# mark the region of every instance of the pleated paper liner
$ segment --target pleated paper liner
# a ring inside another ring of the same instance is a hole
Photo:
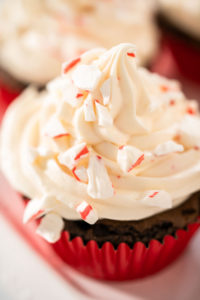
[[[147,248],[142,242],[137,242],[132,249],[124,243],[120,244],[116,250],[110,242],[106,242],[100,249],[95,241],[89,241],[85,246],[80,236],[70,240],[69,237],[69,232],[63,232],[60,240],[52,245],[53,249],[63,261],[81,272],[87,275],[98,279],[119,281],[135,279],[146,277],[159,271],[166,267],[182,254],[191,238],[199,227],[199,219],[198,222],[188,225],[187,230],[177,230],[175,237],[168,235],[165,237],[163,243],[156,240],[152,240]]]

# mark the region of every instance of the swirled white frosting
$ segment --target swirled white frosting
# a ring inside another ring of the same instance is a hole
[[[39,93],[31,88],[27,89],[9,108],[3,121],[1,141],[1,165],[4,172],[15,188],[32,199],[27,207],[24,220],[25,222],[34,217],[46,215],[37,231],[51,241],[57,240],[63,225],[62,218],[71,219],[82,219],[91,224],[100,218],[123,220],[140,220],[180,204],[192,193],[199,189],[200,171],[200,118],[195,101],[187,101],[177,82],[168,80],[136,66],[137,56],[133,44],[121,44],[109,50],[99,49],[90,50],[74,60],[63,65],[62,75],[48,84],[47,91]],[[56,228],[52,234],[52,227]]]
[[[180,27],[188,33],[193,35],[198,38],[200,38],[200,1],[198,0],[175,0],[177,1],[171,0],[159,0],[160,7],[163,13],[175,24]]]
[[[55,1],[49,0],[45,1],[35,0],[8,0],[1,5],[0,14],[0,64],[11,74],[22,81],[43,84],[59,75],[61,63],[89,49],[96,47],[104,47],[109,48],[121,42],[134,42],[137,46],[141,64],[147,64],[155,53],[157,46],[157,34],[153,19],[155,9],[154,4],[154,0],[145,1],[135,0],[114,0],[110,1],[88,0],[63,0]]]

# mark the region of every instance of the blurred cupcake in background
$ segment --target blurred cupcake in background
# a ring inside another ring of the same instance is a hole
[[[0,62],[1,72],[0,79],[9,86],[12,86],[20,88],[25,84],[33,83],[43,87],[47,82],[59,74],[60,67],[62,62],[76,56],[93,47],[104,47],[108,48],[121,42],[131,42],[137,44],[138,55],[141,65],[149,66],[156,51],[157,45],[157,34],[154,22],[153,23],[155,8],[154,1],[124,0],[103,1],[79,0],[72,1],[68,0],[51,1],[53,0],[41,1],[19,0],[13,1],[9,0],[2,3],[0,15]]]
[[[176,1],[172,0],[159,0],[159,11],[157,19],[163,34],[163,48],[169,52],[178,71],[187,79],[196,83],[200,83],[200,0],[180,0]],[[167,52],[163,51],[163,55]],[[167,60],[163,58],[161,61]]]

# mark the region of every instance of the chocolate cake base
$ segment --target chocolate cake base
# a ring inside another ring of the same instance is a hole
[[[200,51],[200,39],[199,39],[188,32],[185,31],[179,27],[175,24],[169,19],[161,12],[157,14],[156,19],[158,25],[167,35],[167,33],[176,37],[179,38],[184,41],[189,45],[193,47],[198,48]]]
[[[143,243],[147,246],[152,239],[155,239],[161,242],[166,235],[170,235],[175,236],[176,231],[179,229],[187,229],[187,225],[197,221],[200,214],[200,192],[194,194],[187,200],[179,206],[148,218],[138,221],[120,221],[105,219],[98,220],[93,226],[83,221],[79,221],[65,220],[65,228],[63,229],[70,233],[70,239],[80,236],[83,240],[85,244],[91,240],[95,240],[98,244],[100,248],[105,242],[109,241],[113,244],[115,248],[122,242],[126,243],[131,247],[137,242],[139,241]]]

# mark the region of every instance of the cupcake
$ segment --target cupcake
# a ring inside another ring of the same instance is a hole
[[[199,84],[200,82],[200,14],[200,4],[199,0],[182,0],[178,1],[168,0],[159,0],[159,12],[157,17],[158,23],[162,31],[163,35],[163,46],[167,48],[170,52],[176,66],[181,74],[185,76],[186,78]]]
[[[49,242],[60,257],[67,263],[84,273],[97,278],[113,280],[123,280],[142,277],[152,274],[166,266],[182,253],[191,237],[198,227],[199,206],[200,152],[200,116],[195,101],[187,101],[177,82],[166,79],[137,66],[137,54],[133,44],[120,44],[107,51],[97,48],[86,52],[74,60],[64,63],[61,76],[50,82],[45,91],[40,92],[30,87],[14,101],[8,109],[3,120],[1,139],[1,166],[4,173],[15,189],[28,199],[24,214],[24,223],[37,219],[38,224],[37,233]]]
[[[7,78],[6,83],[17,84],[21,86],[32,83],[43,86],[50,80],[56,77],[60,73],[61,62],[72,58],[79,55],[86,50],[96,47],[104,47],[109,48],[121,42],[132,42],[137,44],[141,65],[149,65],[155,53],[157,46],[157,33],[153,19],[155,8],[152,0],[145,4],[138,0],[115,1],[104,1],[80,0],[72,1],[68,0],[50,1],[35,1],[37,0],[27,1],[18,0],[14,1],[6,1],[1,5],[0,20],[0,65],[4,76],[0,76],[1,80]]]

